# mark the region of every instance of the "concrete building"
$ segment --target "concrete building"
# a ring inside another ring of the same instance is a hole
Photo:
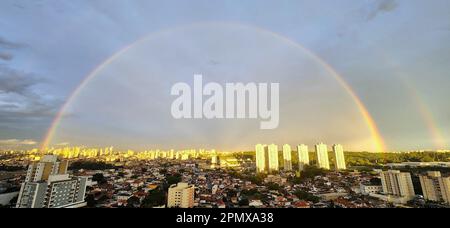
[[[283,151],[284,169],[286,171],[292,171],[292,150],[290,145],[286,144],[284,145],[283,146]]]
[[[328,150],[327,145],[323,144],[324,143],[320,143],[315,146],[317,159],[317,164],[318,168],[320,168],[328,170],[330,169],[330,167],[328,155]]]
[[[380,193],[384,190],[383,189],[382,185],[375,185],[368,183],[361,183],[360,186],[360,190],[361,194],[365,195],[376,194]]]
[[[415,193],[410,173],[402,172],[395,170],[391,170],[387,171],[384,171],[380,173],[382,184],[384,194],[393,196],[411,198],[415,196]]]
[[[86,185],[88,181],[88,177],[70,177],[67,173],[68,161],[58,161],[57,156],[51,155],[47,155],[42,158],[40,162],[31,164],[28,169],[25,181],[22,185],[20,190],[16,207],[19,208],[71,208],[82,207],[86,205],[85,201]]]
[[[68,165],[68,161],[66,160],[62,161],[58,161],[58,157],[53,155],[45,155],[39,162],[33,163],[29,165],[26,176],[25,182],[35,182],[44,181],[48,180],[48,179],[50,175],[65,174],[67,171]]]
[[[270,172],[277,171],[279,170],[278,151],[278,146],[274,144],[268,145],[270,146],[259,144],[255,146],[256,154],[256,164],[257,172],[261,173],[266,172]]]
[[[259,144],[255,146],[256,154],[256,164],[257,172],[261,173],[265,172],[266,168],[266,154],[267,146],[265,145]]]
[[[268,146],[268,160],[269,166],[268,168],[269,172],[279,171],[279,165],[278,156],[279,152],[278,150],[278,146],[274,144],[272,144]]]
[[[168,191],[168,207],[171,208],[175,207],[180,208],[192,208],[194,205],[194,201],[195,187],[186,183],[180,183],[172,185],[171,185]]]
[[[301,144],[302,145],[298,145],[297,149],[298,153],[298,157],[299,169],[301,171],[303,171],[305,166],[310,164],[309,154],[308,147],[307,145]]]
[[[444,202],[450,205],[450,177],[443,177],[439,171],[431,171],[426,173],[428,174],[419,176],[422,189],[424,197],[426,200],[438,202]]]
[[[343,170],[347,169],[345,160],[343,146],[339,144],[335,144],[334,146],[333,144],[333,150],[335,157],[335,170]]]
[[[213,169],[218,167],[219,162],[219,158],[217,153],[214,149],[211,153],[212,154],[211,157],[211,168],[213,168]]]

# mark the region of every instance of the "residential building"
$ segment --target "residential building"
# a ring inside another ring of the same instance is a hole
[[[299,170],[302,171],[303,171],[305,166],[310,164],[309,154],[308,147],[307,145],[301,144],[300,146],[299,144],[297,148],[298,152],[298,156]]]
[[[343,170],[347,169],[345,160],[343,146],[339,144],[335,144],[334,146],[333,144],[333,150],[335,157],[335,169],[338,170]]]
[[[431,171],[426,173],[428,174],[419,176],[422,189],[424,197],[426,200],[438,202],[444,202],[450,205],[450,176],[443,177],[439,171]]]
[[[180,182],[181,183],[175,184],[170,186],[168,192],[168,207],[171,208],[175,207],[180,208],[191,208],[194,206],[194,202],[195,186]]]
[[[386,171],[380,172],[383,190],[383,193],[387,195],[391,195],[401,197],[414,197],[415,193],[411,177],[411,174],[406,172],[401,172],[397,170],[390,170]]]
[[[69,208],[82,207],[86,205],[85,200],[85,196],[88,177],[72,177],[67,173],[68,161],[59,161],[56,155],[46,155],[39,162],[31,164],[28,169],[25,181],[21,186],[16,207],[19,208]]]
[[[283,151],[284,169],[286,171],[292,171],[292,150],[290,145],[286,144],[284,145],[283,146]]]
[[[317,159],[317,164],[318,168],[320,168],[328,170],[330,169],[330,167],[328,155],[328,150],[327,145],[323,144],[324,143],[320,143],[315,146]]]

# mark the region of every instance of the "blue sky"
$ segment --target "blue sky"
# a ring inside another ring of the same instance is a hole
[[[41,141],[57,111],[72,92],[89,72],[114,53],[147,34],[182,26],[208,22],[226,22],[254,26],[280,34],[308,48],[334,67],[353,88],[372,114],[388,144],[389,148],[402,150],[437,147],[421,109],[425,107],[432,116],[446,143],[450,142],[450,108],[448,104],[450,78],[449,74],[450,50],[450,2],[446,0],[351,0],[333,1],[329,0],[307,1],[205,1],[89,0],[70,1],[44,0],[2,0],[0,6],[0,142],[4,145],[27,145]],[[360,134],[356,131],[343,137],[336,136],[337,132],[328,132],[323,125],[323,135],[298,135],[299,140],[312,141],[316,138],[333,143],[358,135],[365,136],[366,132]],[[164,143],[152,142],[147,145],[144,139],[133,142],[144,147],[161,146],[172,143],[170,131],[160,132],[159,138],[152,134],[146,137],[165,139]],[[59,141],[80,144],[87,140],[71,134],[69,129]],[[181,40],[187,35],[175,32],[168,40],[181,43],[188,47],[195,43]],[[134,53],[132,66],[139,67],[138,58],[151,59],[156,56],[143,53]],[[216,126],[214,137],[221,137],[224,133],[237,131]],[[79,107],[73,107],[76,111],[85,113],[89,105],[79,101]],[[347,141],[356,149],[364,149],[364,140],[362,136],[360,143]],[[411,97],[411,87],[422,101],[421,108]],[[179,59],[166,68],[186,65],[186,60]],[[100,140],[99,144],[110,144],[120,137],[111,135],[109,140]],[[204,141],[192,142],[187,139],[184,143],[194,147],[203,145]],[[262,39],[256,43],[276,46],[276,42]],[[211,125],[201,123],[197,126],[205,132]],[[296,55],[286,50],[279,58]],[[211,36],[218,41],[224,40],[212,31]],[[101,83],[97,86],[91,85],[91,91],[99,91]],[[259,139],[255,137],[247,140],[251,144]],[[304,128],[311,129],[317,124],[312,123]],[[124,121],[121,131],[128,132]],[[283,138],[275,138],[276,143],[282,143]],[[348,120],[343,122],[339,126],[352,123]],[[158,41],[146,46],[152,48]],[[245,55],[237,51],[234,56]],[[102,122],[92,117],[94,123]],[[122,60],[122,65],[127,66],[126,61]],[[92,145],[96,140],[88,140]],[[232,69],[222,71],[231,73]],[[294,139],[285,139],[293,143]],[[288,116],[285,121],[292,121]],[[315,93],[319,95],[320,87]],[[324,115],[323,119],[332,117]],[[93,134],[90,139],[96,138]]]

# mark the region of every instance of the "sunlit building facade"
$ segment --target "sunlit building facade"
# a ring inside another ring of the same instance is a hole
[[[406,197],[410,198],[415,196],[415,193],[412,181],[411,174],[406,172],[401,172],[397,170],[390,170],[382,172],[381,172],[380,176],[381,178],[383,189],[383,193],[387,195],[391,195],[401,197]]]
[[[345,158],[344,153],[343,146],[339,144],[335,144],[334,146],[333,144],[333,150],[335,158],[334,163],[335,161],[335,169],[338,170],[343,170],[347,169],[346,166]]]
[[[440,202],[444,202],[450,205],[450,176],[443,177],[439,171],[431,171],[426,173],[428,174],[419,176],[422,189],[424,198],[430,201]]]
[[[73,208],[86,206],[85,199],[86,189],[88,177],[71,177],[67,172],[68,161],[59,161],[56,155],[45,155],[40,162],[31,164],[28,169],[25,181],[21,186],[16,206],[18,208]]]
[[[298,145],[297,149],[298,153],[298,158],[299,170],[302,171],[304,170],[305,166],[310,164],[309,154],[308,147],[307,145],[301,144],[302,145]]]
[[[279,165],[278,154],[279,156],[278,146],[274,144],[272,144],[268,146],[268,163],[269,167],[268,168],[269,172],[279,171]]]
[[[167,206],[170,208],[190,208],[194,207],[194,202],[195,186],[191,185],[187,183],[179,183],[170,186],[168,192],[168,201]]]
[[[317,164],[318,168],[320,168],[328,170],[330,169],[330,167],[328,155],[328,150],[327,145],[323,144],[324,143],[320,143],[315,146],[317,159]]]
[[[290,145],[286,144],[284,145],[283,146],[283,151],[284,169],[286,171],[292,171],[292,150]]]
[[[267,146],[265,145],[259,144],[255,146],[256,154],[256,164],[257,172],[262,173],[266,171],[266,154]]]

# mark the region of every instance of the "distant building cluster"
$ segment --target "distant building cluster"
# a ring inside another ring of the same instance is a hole
[[[411,174],[408,172],[404,172],[397,170],[391,170],[383,171],[379,170],[379,173],[381,181],[380,185],[365,183],[360,183],[360,192],[365,195],[369,195],[391,203],[403,205],[416,198],[417,194],[414,185]],[[450,176],[444,176],[438,171],[430,171],[425,174],[418,175],[420,182],[420,186],[415,186],[421,188],[423,193],[423,199],[430,202],[443,203],[450,205]]]
[[[157,149],[153,150],[135,151],[131,150],[119,151],[115,151],[113,147],[99,148],[70,147],[69,147],[62,148],[49,148],[43,151],[36,149],[29,151],[28,153],[31,160],[40,160],[42,156],[50,154],[66,159],[82,159],[101,158],[108,162],[133,158],[140,160],[170,159],[175,160],[182,160],[197,159],[203,157],[210,157],[218,152],[214,150],[199,149],[199,150],[194,149],[178,150],[161,150]]]
[[[343,145],[335,144],[330,149],[325,143],[319,143],[310,150],[307,145],[301,144],[294,148],[287,144],[280,147],[274,144],[268,145],[259,144],[255,146],[256,151],[230,153],[216,150],[150,150],[139,152],[130,150],[116,151],[111,147],[96,149],[79,147],[52,149],[13,154],[9,152],[3,155],[6,159],[3,164],[21,168],[18,172],[6,172],[0,176],[0,205],[23,208],[123,207],[216,208],[256,207],[265,208],[291,207],[295,208],[314,207],[450,207],[450,177],[447,171],[448,162],[415,162],[389,163],[378,169],[371,169],[356,167],[354,171],[347,168]],[[69,159],[87,168],[76,168],[72,175],[67,174]],[[323,170],[304,169],[311,164]],[[314,175],[298,175],[300,170],[306,173],[311,170]],[[343,172],[322,172],[331,169]],[[427,172],[423,170],[440,170]],[[23,168],[26,163],[28,168]]]
[[[256,154],[256,163],[257,171],[261,173],[279,171],[279,153],[278,146],[274,144],[268,145],[259,144],[255,146]],[[320,143],[315,146],[315,150],[317,158],[317,167],[327,170],[330,170],[330,166],[328,154],[328,146],[322,143]],[[336,170],[343,170],[347,169],[345,159],[343,145],[337,144],[332,147],[335,157],[335,166],[334,166]],[[309,151],[307,145],[302,144],[297,146],[298,158],[298,162],[299,170],[302,171],[306,165],[310,165]],[[282,146],[282,154],[284,167],[283,167],[285,171],[292,171],[292,150],[290,145],[286,144]]]

